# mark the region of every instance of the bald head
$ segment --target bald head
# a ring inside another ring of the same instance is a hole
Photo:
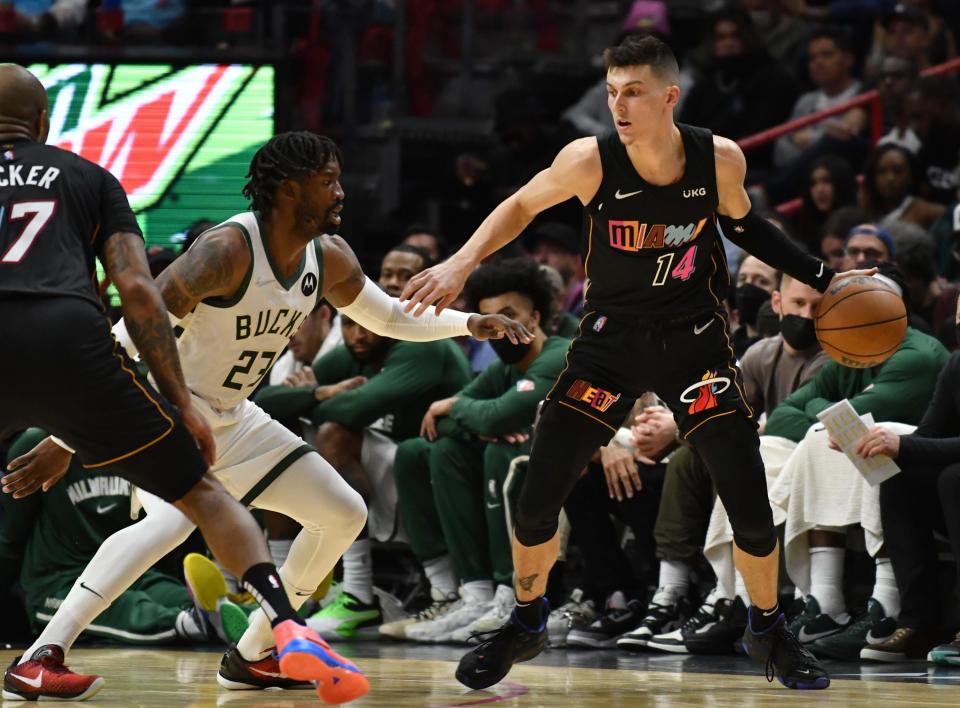
[[[44,141],[48,130],[47,111],[47,96],[44,87],[36,77],[24,68],[16,64],[5,63],[0,65],[0,138],[25,137]]]

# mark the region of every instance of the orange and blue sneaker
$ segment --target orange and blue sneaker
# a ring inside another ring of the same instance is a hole
[[[80,675],[71,671],[65,666],[63,649],[57,645],[43,645],[36,650],[29,660],[18,665],[20,657],[16,657],[6,670],[3,682],[2,696],[4,701],[26,701],[49,700],[80,701],[86,700],[95,694],[102,688],[104,681],[101,677],[93,675]]]
[[[336,704],[353,701],[369,692],[368,680],[353,663],[338,654],[313,630],[292,620],[286,620],[276,625],[273,629],[279,663],[282,674],[296,681],[317,681],[317,694],[323,702]]]

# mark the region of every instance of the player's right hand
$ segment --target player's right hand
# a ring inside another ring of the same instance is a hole
[[[415,307],[414,316],[420,317],[430,305],[435,305],[437,314],[454,302],[464,286],[465,281],[473,267],[465,267],[452,258],[446,261],[421,272],[411,278],[404,288],[399,298],[404,305],[404,311],[409,313]]]
[[[211,430],[205,419],[191,405],[180,409],[182,421],[194,439],[208,468],[214,465],[216,458],[216,444]]]
[[[10,461],[7,466],[8,474],[1,479],[3,492],[11,494],[15,500],[25,497],[42,488],[45,492],[66,473],[73,455],[47,437],[26,453]]]

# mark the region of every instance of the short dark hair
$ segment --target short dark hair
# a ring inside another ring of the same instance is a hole
[[[831,39],[840,51],[849,52],[854,52],[853,39],[850,32],[844,28],[834,25],[819,25],[812,30],[808,35],[806,41],[807,46],[816,39]]]
[[[605,67],[609,72],[610,68],[648,65],[656,77],[666,82],[676,84],[679,80],[679,67],[672,49],[663,41],[651,35],[641,36],[629,35],[618,45],[606,48],[603,55]]]
[[[342,167],[342,155],[338,146],[330,138],[306,131],[279,133],[257,150],[252,159],[247,175],[248,181],[243,188],[243,194],[251,203],[252,209],[267,216],[272,208],[277,188],[285,179],[303,176],[322,170],[329,162],[335,161]]]
[[[387,251],[387,253],[396,252],[409,253],[420,257],[423,263],[423,269],[431,267],[435,264],[429,253],[424,248],[405,243],[398,243]]]
[[[542,272],[538,263],[530,257],[519,257],[481,265],[470,275],[465,284],[464,293],[469,310],[477,312],[481,300],[497,296],[509,292],[517,292],[530,300],[534,309],[540,313],[541,327],[548,327],[552,313],[553,291],[546,275]]]
[[[835,236],[844,241],[851,229],[856,225],[870,221],[869,215],[860,206],[850,205],[837,208],[826,220],[820,234],[821,240],[824,236],[829,235]]]

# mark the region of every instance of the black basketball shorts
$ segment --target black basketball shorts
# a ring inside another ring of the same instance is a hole
[[[637,398],[647,391],[654,391],[674,413],[681,435],[686,436],[718,417],[740,413],[752,418],[754,414],[744,396],[742,375],[736,363],[727,333],[727,323],[723,313],[710,311],[677,319],[639,320],[617,320],[594,311],[585,315],[567,356],[567,365],[548,396],[549,404],[569,407],[609,429],[611,436],[624,421]]]
[[[76,450],[83,467],[94,468],[110,466],[135,485],[170,502],[178,500],[197,483],[207,469],[193,439],[180,420],[179,414],[137,371],[134,364],[111,336],[109,320],[88,301],[69,297],[27,297],[0,300],[0,439],[33,425],[59,437]]]

